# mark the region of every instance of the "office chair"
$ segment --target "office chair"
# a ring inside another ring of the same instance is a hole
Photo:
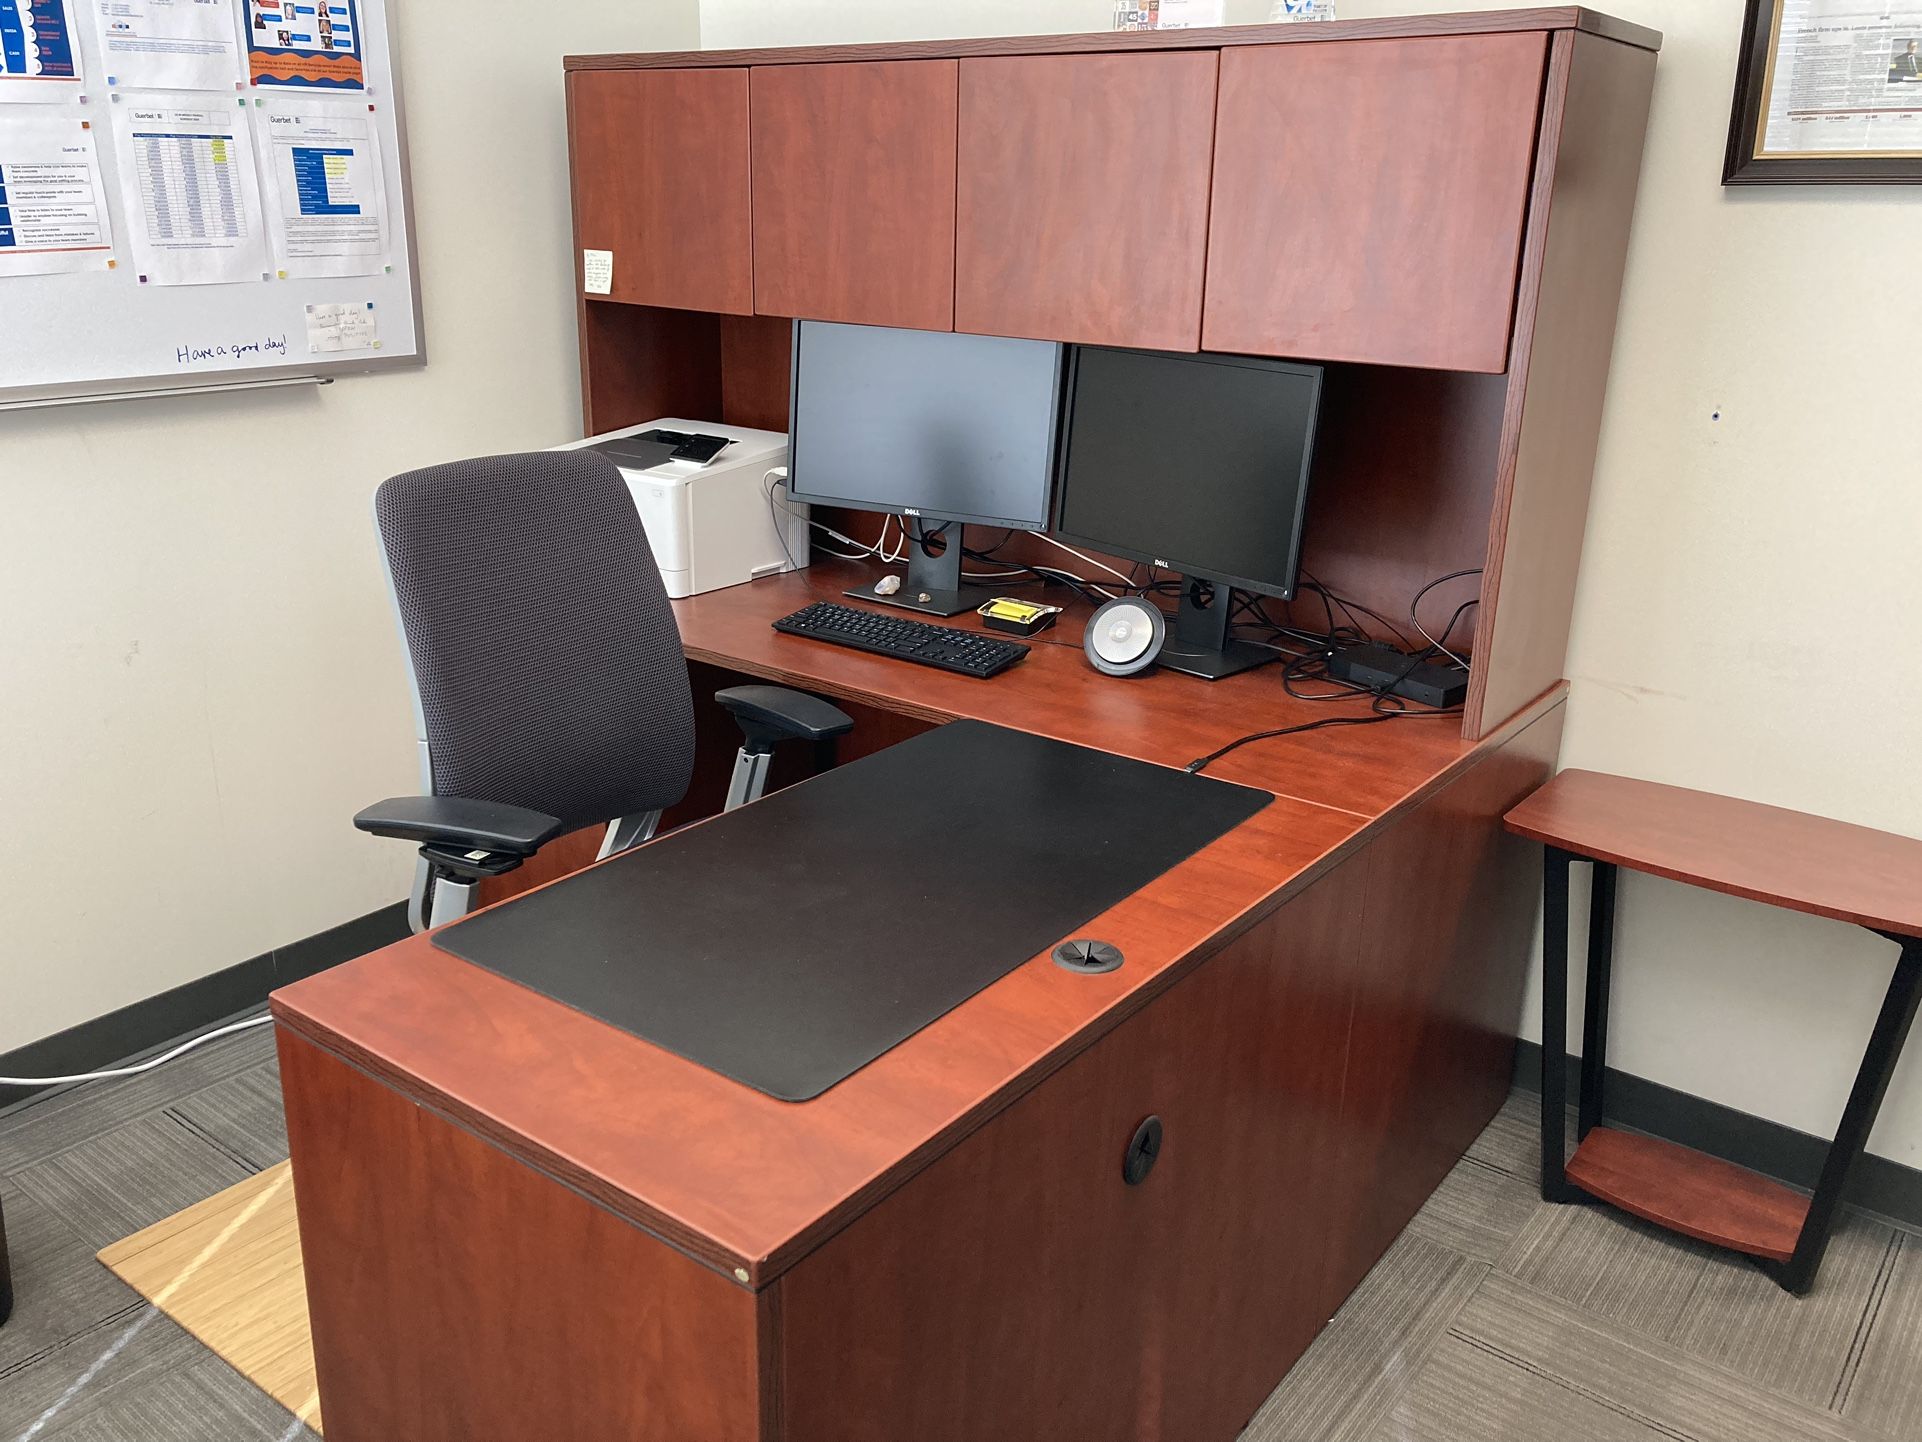
[[[593,451],[571,450],[476,458],[408,472],[383,482],[374,498],[375,516],[414,694],[424,796],[393,798],[362,810],[353,820],[364,832],[421,843],[408,920],[415,932],[465,916],[481,879],[513,870],[556,834],[607,822],[599,855],[604,858],[652,838],[663,810],[685,796],[692,774],[696,736],[689,677],[676,622],[632,496],[615,466]],[[825,700],[781,687],[748,684],[716,693],[745,733],[725,803],[729,809],[760,797],[774,746],[784,740],[822,741],[851,730],[852,719]]]

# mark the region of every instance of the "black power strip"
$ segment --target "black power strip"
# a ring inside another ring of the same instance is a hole
[[[1330,678],[1382,694],[1392,695],[1441,710],[1464,703],[1468,687],[1468,670],[1445,659],[1427,659],[1417,662],[1412,657],[1390,647],[1366,644],[1340,648],[1329,654],[1325,667]]]

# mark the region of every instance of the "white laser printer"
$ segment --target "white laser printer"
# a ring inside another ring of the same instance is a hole
[[[607,456],[621,472],[635,500],[668,595],[679,598],[802,567],[808,562],[808,506],[791,500],[769,471],[787,464],[787,436],[783,433],[677,418],[662,418],[592,437],[554,449],[592,448]],[[728,441],[709,461],[673,458],[676,449],[698,455],[709,446],[683,444],[703,437]]]

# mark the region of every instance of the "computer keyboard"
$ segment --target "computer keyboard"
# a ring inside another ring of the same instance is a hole
[[[1031,648],[1018,642],[828,602],[817,602],[772,623],[776,630],[982,678],[993,676],[1017,663]]]

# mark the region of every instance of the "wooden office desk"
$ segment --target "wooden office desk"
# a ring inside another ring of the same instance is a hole
[[[1276,804],[1084,928],[1126,953],[1119,972],[1083,977],[1038,956],[814,1101],[789,1105],[761,1095],[412,938],[284,990],[274,997],[321,1391],[333,1442],[388,1438],[1231,1437],[1445,1173],[1506,1094],[1534,903],[1527,844],[1503,834],[1499,817],[1548,774],[1561,729],[1559,686],[1475,743],[1441,719],[1330,729],[1245,747],[1210,771],[1276,792]],[[1212,684],[1170,674],[1123,681],[1097,676],[1079,656],[1080,605],[1016,669],[986,683],[774,633],[769,621],[846,583],[847,568],[828,565],[676,603],[688,655],[701,664],[805,686],[907,728],[967,715],[1177,766],[1244,732],[1361,708],[1288,699],[1275,667]],[[1160,1164],[1141,1186],[1124,1185],[1120,1160],[1136,1123],[1153,1113],[1167,1126]],[[753,858],[742,858],[742,904],[753,905]],[[989,775],[929,783],[994,786]]]

